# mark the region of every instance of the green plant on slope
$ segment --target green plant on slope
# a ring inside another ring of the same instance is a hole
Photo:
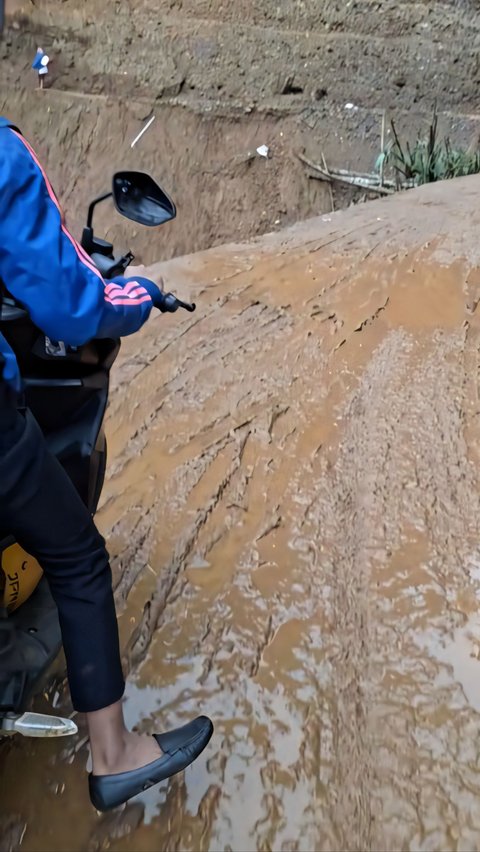
[[[452,148],[448,137],[442,141],[438,141],[438,117],[435,109],[427,138],[418,137],[413,147],[408,141],[402,144],[393,120],[391,121],[392,139],[377,161],[377,171],[382,166],[390,166],[393,170],[398,188],[406,186],[416,186],[428,183],[473,174],[480,172],[480,151],[458,150]]]

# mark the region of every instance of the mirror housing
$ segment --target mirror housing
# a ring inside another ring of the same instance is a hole
[[[169,197],[148,174],[130,171],[125,171],[114,174],[112,185],[112,193],[116,209],[123,216],[145,226],[154,227],[176,218],[176,208],[173,202]]]

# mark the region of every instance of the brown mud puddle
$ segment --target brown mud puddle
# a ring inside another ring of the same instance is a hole
[[[214,718],[217,730],[207,753],[184,775],[151,790],[118,815],[99,817],[87,804],[85,745],[14,740],[4,752],[1,807],[10,817],[11,848],[26,850],[317,850],[480,849],[480,772],[478,761],[480,722],[480,553],[478,388],[480,337],[475,309],[479,180],[474,177],[308,223],[250,245],[227,247],[164,265],[161,270],[184,296],[194,296],[200,307],[193,317],[154,319],[140,336],[127,341],[116,375],[109,420],[111,462],[100,519],[114,556],[121,630],[130,672],[125,706],[130,721],[149,732],[173,725],[202,710]]]

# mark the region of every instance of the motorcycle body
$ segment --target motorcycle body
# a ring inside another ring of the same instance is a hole
[[[110,371],[120,349],[119,339],[97,339],[79,347],[68,347],[63,342],[50,340],[31,321],[27,312],[4,290],[0,315],[0,328],[16,355],[24,385],[25,404],[32,412],[41,428],[50,449],[61,463],[91,514],[95,514],[104,482],[107,454],[104,420],[108,400]],[[4,581],[0,593],[0,602],[4,615],[0,620],[0,734],[19,733],[32,736],[62,736],[76,732],[76,726],[71,720],[49,715],[28,712],[29,703],[61,647],[61,635],[56,608],[40,566],[7,531],[0,529],[0,579]],[[134,257],[132,253],[116,258],[111,244],[94,236],[92,224],[93,211],[97,203],[113,196],[116,208],[123,216],[150,227],[174,219],[176,212],[173,202],[148,175],[134,172],[121,172],[114,175],[112,191],[94,200],[89,208],[87,224],[82,237],[82,245],[105,279],[123,274]],[[181,306],[191,311],[194,307],[181,302],[171,294],[165,294],[160,310],[173,311]]]

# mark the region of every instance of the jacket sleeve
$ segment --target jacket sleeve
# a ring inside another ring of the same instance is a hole
[[[80,345],[96,337],[112,337],[128,335],[138,330],[148,318],[158,289],[154,283],[144,278],[115,278],[108,282],[104,280],[87,255],[67,230],[59,205],[48,179],[28,143],[13,130],[6,130],[5,144],[0,143],[0,276],[9,292],[27,309],[33,322],[49,337],[73,346]]]

